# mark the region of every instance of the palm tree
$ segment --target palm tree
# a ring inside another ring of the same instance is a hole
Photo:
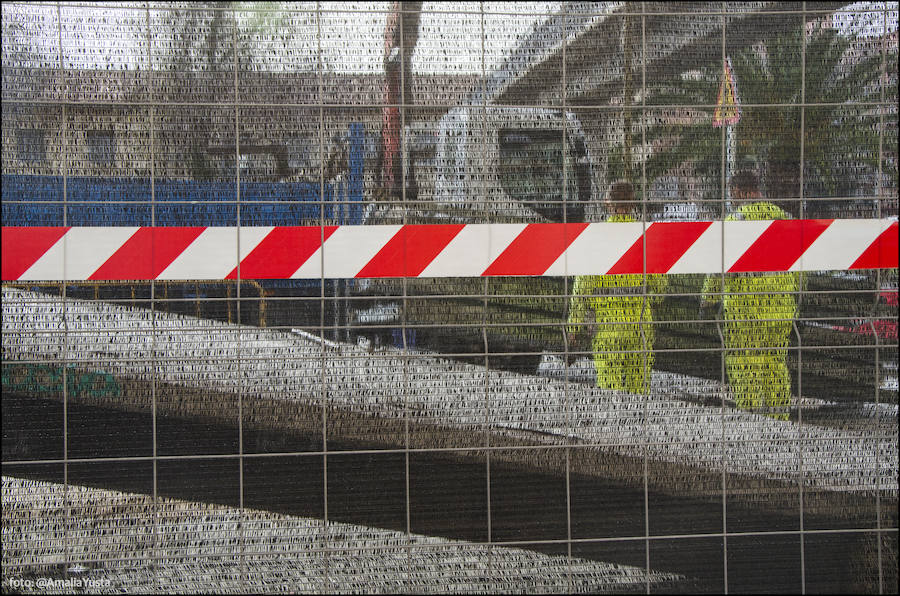
[[[895,189],[897,182],[896,158],[897,146],[896,111],[893,126],[879,125],[881,107],[872,104],[881,100],[881,81],[885,81],[885,105],[897,104],[896,47],[884,61],[880,51],[854,61],[846,58],[853,40],[830,28],[818,28],[806,37],[806,69],[800,55],[805,32],[799,28],[792,32],[762,42],[731,56],[744,113],[735,127],[737,163],[754,163],[760,168],[770,198],[799,198],[801,178],[804,184],[803,196],[827,197],[848,196],[879,170],[879,136],[885,136],[881,153],[894,159],[886,169]],[[646,105],[671,106],[673,116],[645,130],[647,143],[655,147],[645,165],[648,183],[675,170],[689,165],[693,175],[711,180],[706,199],[717,199],[723,152],[724,131],[712,126],[713,107],[688,108],[682,106],[709,106],[715,100],[721,75],[721,64],[683,73],[677,78],[648,89]],[[890,80],[882,74],[885,63],[894,72]],[[785,206],[796,207],[796,200]]]

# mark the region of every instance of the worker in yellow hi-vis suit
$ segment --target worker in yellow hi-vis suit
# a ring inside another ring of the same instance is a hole
[[[723,291],[721,275],[708,275],[703,290],[703,307],[722,301],[725,321],[725,363],[729,381],[739,408],[762,412],[771,417],[781,420],[788,420],[791,400],[791,382],[786,359],[793,323],[797,313],[796,294],[801,284],[797,273],[739,273],[725,275]],[[762,200],[756,175],[748,171],[735,173],[731,180],[732,198],[743,204],[726,220],[777,220],[790,218],[784,210],[770,202]]]
[[[576,334],[586,326],[593,335],[591,346],[596,370],[598,387],[637,393],[648,393],[650,376],[654,360],[653,348],[654,336],[653,320],[650,299],[664,291],[666,280],[662,275],[651,275],[645,276],[641,274],[622,274],[618,275],[591,275],[575,277],[568,319],[569,343],[574,343]],[[634,202],[633,188],[629,183],[621,181],[613,184],[609,192],[607,202],[611,212],[609,222],[635,222],[635,218],[630,215]]]

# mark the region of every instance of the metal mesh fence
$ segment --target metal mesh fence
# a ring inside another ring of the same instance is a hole
[[[3,590],[13,592],[699,592],[897,592],[898,400],[897,287],[897,2],[601,3],[4,2],[2,6],[3,444]]]

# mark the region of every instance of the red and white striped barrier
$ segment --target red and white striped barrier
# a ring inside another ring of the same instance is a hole
[[[640,273],[693,273],[834,270],[893,268],[898,267],[898,222],[893,219],[625,223],[410,225],[275,227],[2,227],[2,277],[3,281],[84,280],[179,280],[273,279],[412,277],[537,276]]]

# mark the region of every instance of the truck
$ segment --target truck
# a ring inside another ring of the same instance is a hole
[[[363,224],[482,223],[558,223],[587,221],[600,215],[585,135],[575,114],[552,109],[485,106],[461,106],[450,110],[436,125],[429,144],[427,131],[410,140],[405,187],[416,190],[400,200],[375,203],[367,209]],[[561,322],[566,309],[567,280],[562,278],[513,277],[500,279],[471,278],[355,280],[348,321],[360,338],[375,345],[390,343],[412,347],[426,347],[463,358],[485,353],[485,340],[495,362],[514,367],[517,362],[534,360],[544,350],[558,348],[563,340]]]

